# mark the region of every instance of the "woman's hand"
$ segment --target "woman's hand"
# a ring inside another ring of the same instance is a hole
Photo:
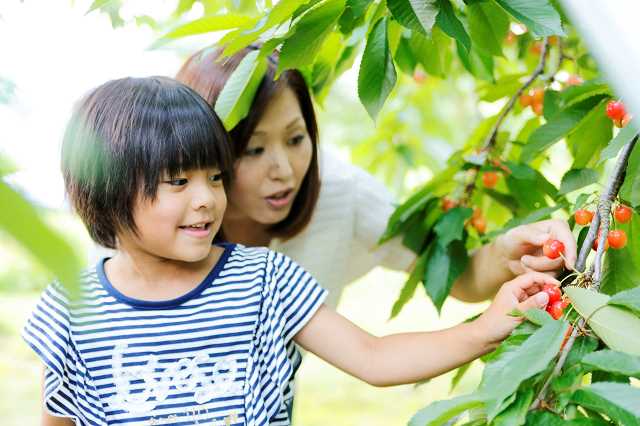
[[[500,289],[488,309],[477,319],[473,323],[481,339],[492,346],[496,346],[512,332],[515,327],[523,321],[523,317],[513,316],[509,314],[516,309],[523,312],[533,308],[544,308],[548,302],[548,294],[541,291],[544,284],[549,284],[559,286],[560,282],[547,274],[539,272],[528,272],[505,283]]]
[[[562,270],[563,266],[570,270],[574,267],[577,256],[577,247],[575,239],[566,221],[552,219],[519,226],[510,230],[496,239],[494,244],[505,265],[513,274],[518,275],[531,271],[543,272],[555,276]],[[550,259],[543,255],[542,250],[543,243],[552,238],[561,241],[565,248],[564,258]]]

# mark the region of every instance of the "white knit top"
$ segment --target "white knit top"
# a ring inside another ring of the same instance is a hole
[[[398,237],[380,246],[376,243],[385,229],[389,218],[394,210],[393,197],[385,186],[362,169],[342,160],[329,149],[320,149],[320,160],[321,188],[315,211],[309,224],[301,233],[286,241],[272,240],[269,249],[285,254],[294,260],[310,273],[330,293],[324,302],[333,308],[337,306],[343,287],[361,277],[378,265],[394,270],[407,271],[416,255],[404,246]],[[89,258],[92,265],[103,257],[110,255],[111,251],[96,245],[91,251]]]
[[[344,287],[377,266],[383,266],[389,269],[407,271],[416,255],[404,246],[398,237],[380,246],[376,243],[385,230],[389,217],[394,212],[393,198],[387,188],[364,170],[340,159],[336,154],[327,149],[320,149],[320,159],[321,189],[317,205],[310,223],[300,234],[286,241],[273,240],[269,248],[285,254],[293,259],[313,275],[316,279],[330,293],[324,303],[335,308]]]

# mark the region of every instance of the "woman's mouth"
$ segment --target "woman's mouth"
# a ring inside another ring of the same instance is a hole
[[[288,190],[278,192],[271,195],[265,198],[268,204],[273,208],[277,209],[281,209],[286,207],[292,202],[294,193],[293,189],[286,189]]]

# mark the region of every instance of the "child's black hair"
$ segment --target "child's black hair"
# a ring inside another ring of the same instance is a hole
[[[136,232],[133,214],[135,203],[139,196],[154,199],[163,175],[176,176],[182,171],[205,168],[217,168],[221,171],[226,188],[232,176],[231,143],[222,123],[213,110],[197,93],[185,85],[166,77],[127,78],[110,81],[92,90],[76,105],[64,136],[62,151],[62,169],[67,193],[74,208],[83,220],[93,240],[106,247],[116,248],[116,233],[126,229]]]

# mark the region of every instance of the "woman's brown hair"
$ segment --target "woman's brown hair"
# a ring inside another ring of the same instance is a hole
[[[316,205],[320,189],[320,183],[318,159],[318,134],[316,118],[309,89],[301,73],[297,70],[286,70],[275,80],[279,55],[275,52],[268,57],[267,70],[257,90],[248,115],[243,119],[230,131],[234,161],[242,156],[256,127],[273,97],[284,87],[291,89],[297,98],[313,147],[310,165],[288,216],[282,221],[273,225],[269,230],[274,237],[286,239],[293,237],[303,230],[310,220]],[[192,88],[213,106],[227,81],[244,57],[261,46],[252,45],[229,57],[222,57],[223,47],[206,48],[192,55],[183,65],[177,74],[176,79]]]

